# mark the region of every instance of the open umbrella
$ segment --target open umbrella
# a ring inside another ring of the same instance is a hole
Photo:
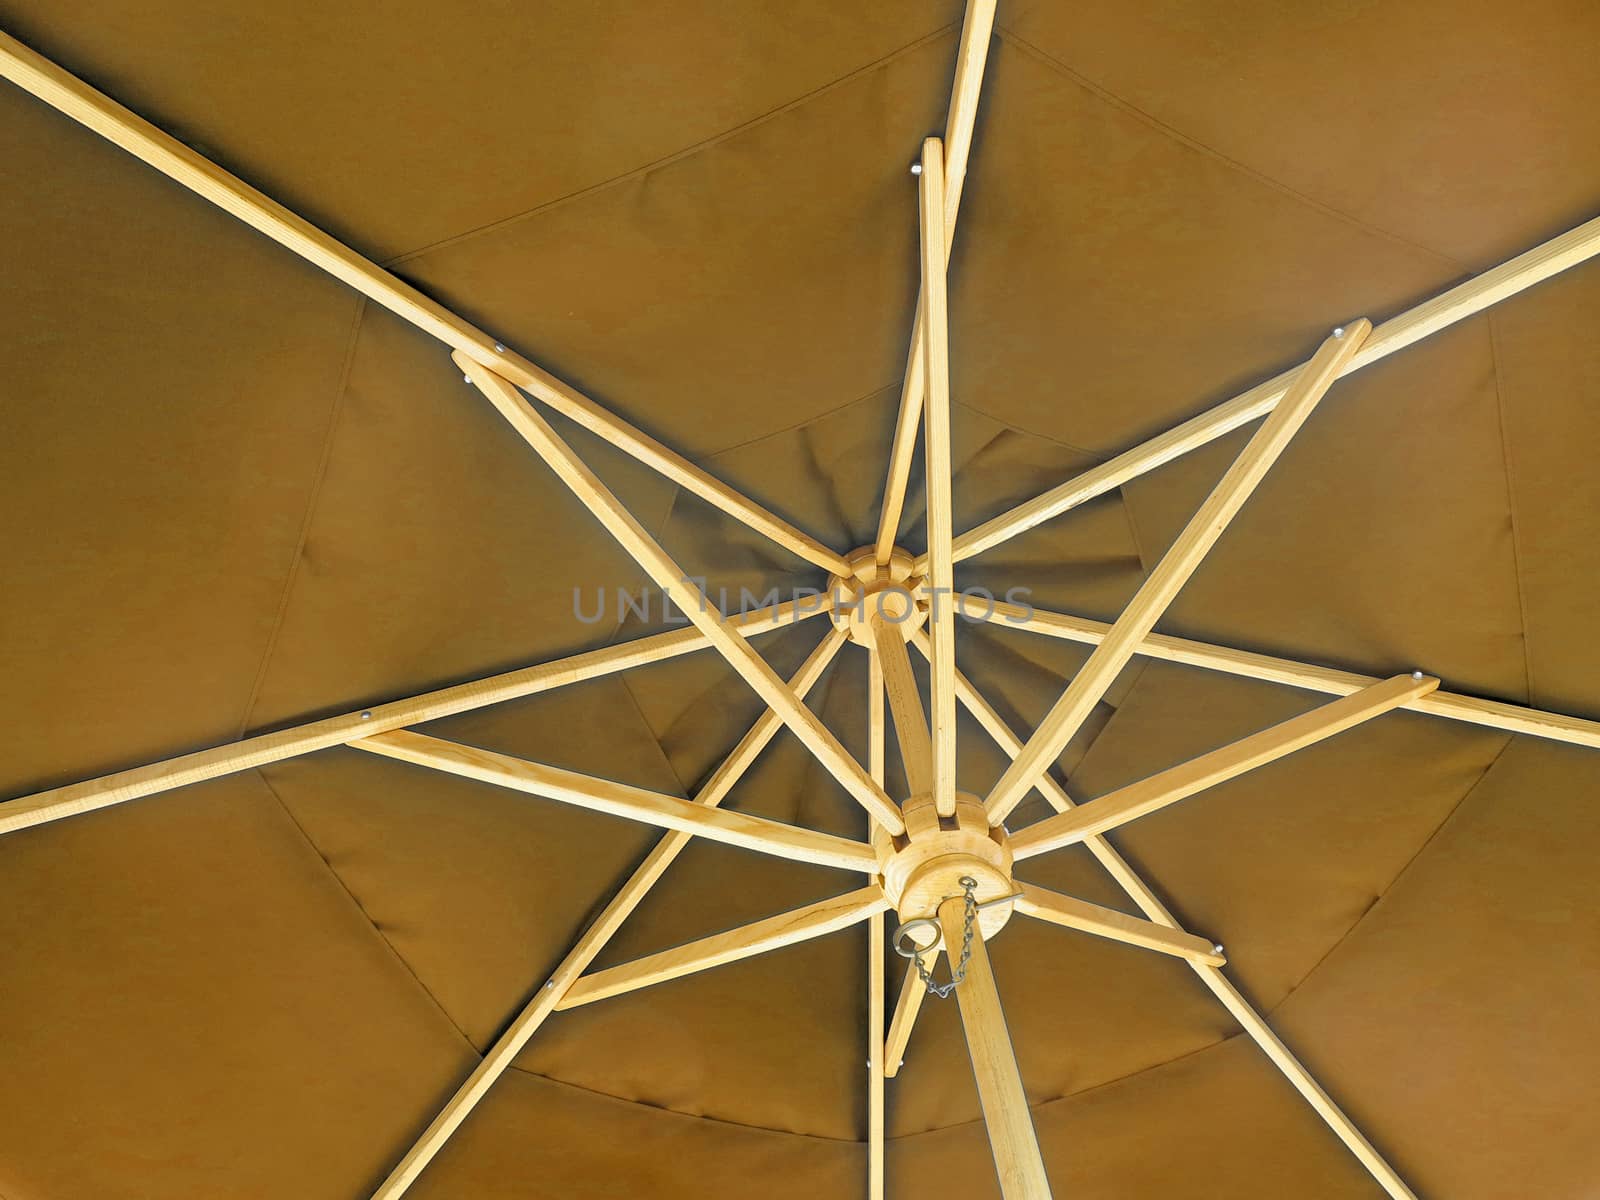
[[[1580,1197],[1600,1189],[1592,996],[1600,977],[1600,921],[1584,884],[1600,841],[1593,607],[1600,505],[1588,452],[1597,391],[1594,15],[1568,6],[1125,11],[949,5],[404,7],[115,10],[87,1],[5,9],[6,291],[7,772],[1,813],[0,1196],[1093,1195]]]

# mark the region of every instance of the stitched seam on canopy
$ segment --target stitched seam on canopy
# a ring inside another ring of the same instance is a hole
[[[646,715],[628,678],[628,674],[624,672],[617,677],[627,697],[638,718],[642,728],[657,751],[659,759],[674,781],[679,795],[692,799],[692,795],[674,766],[651,722]]]
[[[421,992],[433,1005],[467,1046],[481,1058],[483,1053],[461,1027],[408,961],[393,944],[343,878],[326,857],[260,768],[256,768],[252,771],[279,806],[312,853],[323,866],[374,934],[383,944]]]
[[[1138,558],[1143,573],[1147,576],[1153,564],[1147,555],[1127,493],[1127,487],[1124,483],[1115,490],[1121,504],[1135,553]]]
[[[899,389],[901,383],[897,380],[818,413],[811,415],[784,427],[752,436],[741,441],[709,452],[705,457],[707,461],[729,453],[755,445],[775,437],[807,428],[813,424],[855,406],[872,400],[886,392]]]
[[[1122,1075],[1093,1084],[1079,1090],[1065,1093],[1028,1105],[1029,1112],[1036,1112],[1049,1107],[1089,1097],[1101,1091],[1136,1080],[1202,1055],[1247,1036],[1242,1032],[1228,1034],[1169,1059],[1140,1068]],[[983,1118],[974,1119],[897,1135],[887,1140],[896,1142],[984,1124]]]
[[[1477,778],[1424,841],[1371,903],[1333,944],[1267,1012],[1268,1016],[1276,1014],[1367,921],[1379,908],[1418,861],[1434,843],[1487,778],[1516,739],[1515,734],[1507,736],[1505,741]]]
[[[1527,704],[1535,704],[1534,676],[1531,653],[1526,586],[1523,572],[1519,512],[1513,478],[1504,392],[1500,366],[1499,335],[1492,313],[1485,313],[1485,323],[1488,337],[1509,516],[1514,575],[1517,587],[1521,625]]]
[[[328,417],[319,459],[309,492],[305,511],[273,620],[258,668],[240,718],[236,738],[244,737],[266,679],[304,559],[304,553],[317,511],[332,455],[336,434],[348,389],[367,304],[366,297],[357,297],[354,318],[337,388]]]
[[[1157,132],[1287,197],[1360,230],[1422,254],[1466,274],[1472,273],[1466,265],[1441,252],[1379,227],[1316,199],[1196,139],[1088,78],[1041,48],[1012,31],[997,24],[995,33],[1002,41],[1035,58],[1043,65],[1077,84],[1094,96],[1134,117]]]
[[[726,130],[638,167],[510,215],[404,253],[386,261],[381,265],[391,269],[436,251],[516,223],[570,202],[578,200],[698,154],[796,109],[955,32],[956,23],[948,23],[803,95]]]
[[[756,1132],[800,1138],[833,1144],[860,1145],[859,1139],[841,1138],[774,1127],[689,1112],[663,1105],[632,1099],[602,1090],[591,1088],[513,1064],[509,1069],[525,1077],[621,1104],[687,1119]]]
[[[1039,439],[1082,455],[1090,460],[1093,465],[1101,465],[1110,457],[1103,452],[1089,449],[1051,435],[1017,425],[986,411],[978,406],[952,397],[951,402],[953,406],[966,409],[991,421],[1014,433]]]

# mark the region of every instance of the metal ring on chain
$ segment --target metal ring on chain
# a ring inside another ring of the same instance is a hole
[[[970,957],[978,905],[975,898],[976,880],[967,875],[959,879],[965,903],[962,948],[958,962],[953,966],[949,982],[944,984],[936,983],[921,956],[923,950],[930,949],[936,942],[929,942],[927,946],[912,945],[909,951],[902,945],[902,938],[914,928],[925,925],[939,928],[939,922],[930,918],[918,918],[898,926],[893,936],[893,946],[897,953],[910,959],[928,993],[942,999],[947,998],[965,979]]]

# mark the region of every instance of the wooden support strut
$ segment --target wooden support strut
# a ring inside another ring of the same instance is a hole
[[[556,1005],[557,1010],[564,1010],[710,969],[850,927],[888,909],[888,902],[880,888],[874,885],[594,973],[578,979]]]
[[[1205,938],[1029,884],[1019,883],[1021,894],[1016,902],[1016,911],[1044,922],[1165,954],[1219,967],[1227,963],[1223,949]]]
[[[878,871],[876,854],[870,845],[752,815],[704,806],[681,798],[402,730],[350,743],[351,747],[389,758],[604,813],[698,836],[706,839],[789,860],[874,874]]]
[[[519,435],[540,455],[568,488],[754,690],[780,716],[803,745],[879,823],[897,835],[904,827],[897,806],[753,648],[733,633],[728,620],[712,608],[698,587],[513,385],[489,369],[458,352],[452,357]]]
[[[892,1078],[897,1075],[903,1065],[908,1042],[927,993],[926,986],[913,967],[908,964],[886,1037],[884,1051],[885,1075]],[[927,952],[925,961],[929,972],[935,971],[943,946]]]
[[[872,658],[881,674],[899,745],[907,787],[912,797],[930,792],[932,782],[933,746],[916,681],[911,669],[908,652],[901,632],[883,616],[875,614],[869,620],[869,628],[873,641]]]
[[[1272,1030],[1219,967],[1193,958],[1185,960],[1203,984],[1217,997],[1339,1139],[1364,1166],[1392,1200],[1416,1200],[1415,1194]],[[1088,835],[1084,845],[1152,922],[1177,930],[1179,925],[1150,885],[1132,868],[1102,834]],[[958,674],[962,699],[1008,757],[1019,753],[1023,744],[970,682]],[[1046,773],[1037,784],[1052,806],[1065,813],[1077,806],[1059,784]]]
[[[986,802],[991,823],[1001,823],[1067,745],[1118,674],[1239,511],[1370,332],[1371,325],[1363,319],[1333,332],[1295,380],[1283,402],[1270,414],[1188,524],[1153,569],[1103,641],[1098,645],[996,785]]]
[[[1083,841],[1087,836],[1106,832],[1377,717],[1436,689],[1440,680],[1420,674],[1396,676],[1091,801],[1072,812],[1057,815],[1023,829],[1012,837],[1013,856],[1019,860]]]
[[[522,1010],[374,1194],[372,1200],[399,1200],[536,1032],[572,983],[578,979],[690,842],[690,834],[675,831],[664,836],[563,959],[544,986]],[[695,804],[711,807],[719,806],[783,725],[777,715],[768,708],[696,795]],[[790,686],[803,698],[814,686],[847,640],[845,633],[832,628],[791,679]]]
[[[847,568],[843,557],[744,496],[383,269],[11,37],[0,32],[0,75],[448,346],[497,372],[551,407],[799,557],[838,575]]]

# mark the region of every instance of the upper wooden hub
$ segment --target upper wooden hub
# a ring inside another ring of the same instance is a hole
[[[1014,894],[1017,889],[1012,878],[1012,854],[1004,827],[990,827],[982,801],[969,793],[957,793],[955,817],[940,819],[931,794],[913,797],[901,808],[907,833],[893,837],[880,827],[874,829],[872,840],[878,855],[884,890],[902,922],[934,916],[941,900],[963,894],[962,878],[975,881],[975,899],[980,903]],[[996,905],[981,912],[980,927],[986,941],[1006,924],[1014,905]]]
[[[910,553],[897,547],[893,549],[888,564],[877,563],[874,546],[866,546],[845,556],[852,572],[831,577],[828,588],[834,624],[858,644],[871,647],[871,636],[866,623],[880,612],[907,642],[927,620],[926,579],[913,573],[914,558]]]

